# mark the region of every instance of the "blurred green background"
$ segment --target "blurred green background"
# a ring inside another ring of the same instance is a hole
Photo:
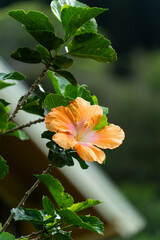
[[[91,6],[109,7],[109,11],[97,18],[99,25],[99,31],[111,40],[113,46],[118,54],[118,59],[115,63],[109,64],[98,63],[92,60],[77,60],[74,64],[71,70],[80,84],[87,84],[92,93],[98,97],[100,105],[107,106],[109,110],[108,118],[110,123],[118,124],[124,129],[126,136],[124,143],[121,147],[112,151],[106,151],[107,160],[104,169],[119,186],[122,191],[142,213],[145,217],[147,221],[147,225],[143,232],[129,239],[134,240],[160,240],[160,157],[159,153],[160,135],[160,43],[160,0],[151,1],[123,0],[87,1],[81,1]],[[27,82],[31,83],[36,77],[43,66],[37,65],[24,64],[15,61],[10,58],[10,53],[19,47],[27,46],[32,47],[36,42],[21,28],[19,23],[9,17],[6,13],[10,9],[39,10],[49,15],[59,35],[62,34],[61,28],[51,13],[49,5],[45,0],[28,2],[12,1],[6,1],[0,2],[0,54],[13,68],[27,75]],[[53,87],[50,85],[46,85],[46,89]],[[45,81],[41,83],[45,85]]]

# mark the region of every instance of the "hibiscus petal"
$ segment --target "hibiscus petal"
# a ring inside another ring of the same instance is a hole
[[[96,147],[93,146],[88,144],[83,144],[79,143],[75,145],[74,148],[77,152],[80,157],[85,161],[87,161],[91,162],[95,161],[101,164],[102,164],[105,158],[105,153],[101,150]]]
[[[55,133],[57,134],[53,135],[52,140],[56,142],[59,146],[65,149],[69,149],[74,146],[77,142],[76,141],[72,136],[73,135],[70,135],[66,133]]]
[[[92,144],[104,149],[113,149],[117,147],[121,144],[124,139],[125,135],[123,130],[118,126],[113,124],[109,124],[111,125],[104,127],[101,129],[94,132],[93,137],[89,135],[88,136],[88,141]]]
[[[73,101],[69,103],[68,107],[71,111],[75,118],[76,122],[80,122],[89,123],[92,128],[93,129],[99,122],[100,121],[103,114],[103,111],[101,107],[97,105],[90,105],[90,103],[79,97],[78,97]]]
[[[74,117],[68,107],[61,106],[59,107],[53,108],[50,113],[45,116],[45,118],[46,128],[50,131],[54,132],[55,131],[67,132],[72,133],[75,131],[75,125],[74,127],[75,121]]]

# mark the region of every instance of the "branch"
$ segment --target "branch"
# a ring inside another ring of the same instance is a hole
[[[24,128],[29,127],[34,124],[39,123],[44,121],[44,118],[40,118],[34,121],[30,121],[29,123],[20,125],[15,127],[15,128],[8,130],[7,131],[2,133],[0,131],[0,135],[2,135],[14,132],[14,131],[19,130]]]
[[[29,95],[32,94],[32,93],[36,88],[37,87],[44,76],[49,69],[51,64],[51,61],[44,69],[40,75],[37,79],[31,86],[28,92],[26,93],[21,101],[19,101],[13,113],[10,115],[9,120],[10,121],[13,119],[21,107],[26,101]]]
[[[30,195],[38,186],[41,181],[38,179],[28,191],[27,190],[23,197],[19,203],[16,208],[17,208],[25,204],[25,202]],[[4,224],[0,231],[1,232],[2,232],[8,227],[14,216],[14,213],[11,213],[9,217],[5,223]],[[52,167],[52,166],[53,165],[49,164],[47,169],[45,171],[44,170],[42,174],[46,174],[46,173],[50,172],[50,171]]]

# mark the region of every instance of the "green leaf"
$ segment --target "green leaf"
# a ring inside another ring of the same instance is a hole
[[[25,221],[41,223],[44,221],[44,216],[43,218],[42,212],[36,209],[26,209],[22,207],[16,207],[18,208],[14,208],[10,211],[14,214],[14,220],[17,221]]]
[[[54,72],[49,70],[48,72],[47,70],[47,73],[55,90],[55,91],[57,94],[61,94],[63,95],[66,85],[68,85],[68,81],[64,78],[59,76],[55,76]]]
[[[8,110],[0,101],[0,128],[3,132],[7,127],[8,123]]]
[[[93,104],[93,100],[91,94],[90,96],[90,91],[86,89],[86,86],[82,85],[81,87],[80,85],[79,92],[79,97],[83,98],[84,99],[92,104]]]
[[[0,240],[15,240],[15,237],[9,233],[7,232],[3,232],[1,233],[0,234]]]
[[[41,45],[37,45],[36,48],[37,52],[39,52],[43,61],[47,64],[50,63],[51,59],[51,56],[49,52],[46,48]]]
[[[105,107],[101,106],[101,107],[103,111],[103,115],[107,115],[109,111],[107,107]]]
[[[86,5],[78,1],[74,0],[53,0],[51,3],[51,9],[53,13],[61,23],[61,11],[62,7],[66,4],[72,6],[81,7],[85,7]]]
[[[78,35],[86,33],[97,33],[97,26],[98,26],[95,19],[93,18],[91,19],[80,27],[81,28],[77,29],[76,33],[73,35]]]
[[[2,158],[4,157],[0,156],[0,179],[4,178],[8,173],[9,169],[7,163],[6,165],[6,161]]]
[[[26,102],[23,104],[22,109],[23,110],[29,113],[35,114],[37,115],[44,116],[44,107],[42,98],[37,95],[33,94],[35,95],[32,95],[28,97]],[[22,97],[20,100],[21,100],[24,98]]]
[[[61,148],[55,143],[52,141],[51,141],[46,144],[46,145],[49,149],[48,159],[50,163],[54,166],[61,168],[65,166],[65,165],[69,166],[73,166],[74,164],[73,160],[70,154],[70,151],[64,150],[66,149]],[[52,133],[52,137],[54,134],[55,133]]]
[[[102,115],[100,122],[99,121],[98,125],[95,126],[94,130],[99,130],[104,127],[107,126],[108,126],[108,120],[106,116],[104,115]]]
[[[44,139],[52,140],[53,132],[48,131],[44,131],[41,135],[41,138],[46,138]]]
[[[14,71],[8,74],[2,73],[0,73],[0,80],[12,79],[17,80],[24,80],[26,77],[22,74],[20,72]]]
[[[53,94],[51,93],[47,95],[44,101],[45,106],[47,107],[50,112],[52,110],[50,109],[60,106],[68,106],[68,105],[71,100],[70,98],[66,97],[63,96],[58,94]]]
[[[72,205],[74,201],[72,197],[72,196],[67,193],[64,193],[64,189],[60,182],[52,176],[49,174],[40,174],[42,175],[37,175],[35,176],[39,179],[45,184],[57,203],[59,208],[66,208]]]
[[[65,70],[59,70],[61,71],[57,71],[57,73],[69,81],[72,85],[76,86],[77,85],[77,81],[73,75],[69,72]]]
[[[117,56],[113,48],[111,47],[110,42],[110,41],[102,36],[102,35],[94,33],[84,33],[86,34],[81,34],[77,36],[73,37],[75,38],[69,42],[68,47],[68,54],[72,55],[73,56],[84,58],[89,58],[93,59],[97,61],[104,62],[106,63],[115,61],[117,58]]]
[[[78,156],[77,152],[71,152],[71,156],[79,162],[81,168],[84,169],[88,169],[89,166],[87,165],[85,161],[81,159],[79,155]]]
[[[103,235],[104,229],[103,224],[97,217],[91,216],[80,216],[81,220],[92,227],[93,230],[90,229],[90,230],[98,233],[99,234]]]
[[[18,48],[15,52],[14,51],[11,55],[12,58],[19,61],[27,63],[40,63],[42,60],[40,53],[29,48],[25,47],[23,48]]]
[[[57,68],[61,69],[65,69],[70,67],[71,65],[72,67],[73,61],[71,58],[68,58],[64,56],[56,56],[54,59],[53,65],[53,69],[57,69]]]
[[[61,18],[63,27],[67,35],[72,36],[77,30],[79,28],[85,23],[91,19],[106,11],[106,9],[99,8],[95,7],[91,8],[87,6],[85,7],[78,7],[70,6],[66,4],[63,7],[61,10]]]
[[[21,140],[27,140],[30,138],[25,134],[26,133],[21,130],[17,130],[11,133],[6,134],[9,135],[14,136],[20,139]],[[17,125],[15,123],[11,122],[9,122],[6,130],[10,130],[16,127]]]
[[[74,212],[82,211],[83,210],[87,208],[89,208],[98,204],[102,203],[102,202],[98,200],[88,199],[86,201],[77,203],[72,205],[73,206],[69,207],[69,211],[70,210]]]
[[[2,228],[2,223],[0,221],[0,231]]]
[[[73,239],[69,236],[63,233],[57,232],[59,233],[55,233],[54,236],[57,240],[71,240]]]
[[[100,234],[103,234],[103,226],[99,219],[95,217],[85,216],[81,216],[81,217],[76,214],[77,213],[70,211],[72,210],[64,209],[66,210],[62,210],[58,211],[58,213],[61,217],[64,222],[71,224],[75,226],[81,227],[89,230]]]
[[[99,105],[98,102],[98,100],[96,96],[94,95],[92,95],[93,104],[95,105]],[[105,115],[104,112],[103,114]]]
[[[3,99],[0,98],[0,103],[2,103],[5,107],[9,105],[11,103],[9,103]]]
[[[15,83],[7,83],[0,80],[0,89],[2,89],[9,86],[15,85]]]
[[[56,216],[56,212],[53,205],[50,200],[47,196],[43,196],[42,200],[44,211],[45,209],[45,212],[55,218]]]

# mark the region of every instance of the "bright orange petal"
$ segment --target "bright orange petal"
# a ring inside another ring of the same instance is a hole
[[[75,131],[74,125],[75,119],[74,121],[74,117],[68,107],[61,106],[59,107],[53,108],[50,113],[45,116],[45,118],[46,128],[50,131],[54,132],[55,131],[67,132],[72,133]]]
[[[65,149],[69,149],[74,146],[77,142],[76,141],[72,136],[73,135],[70,135],[66,133],[55,133],[57,134],[53,135],[52,140],[53,140],[61,147]]]
[[[92,146],[93,145],[81,144],[79,143],[75,145],[74,148],[77,152],[80,157],[85,161],[87,161],[91,162],[95,161],[101,164],[102,164],[105,158],[105,153],[101,150],[96,147]]]
[[[117,147],[121,144],[124,139],[125,135],[123,130],[118,126],[113,124],[110,124],[110,125],[103,128],[94,132],[94,134],[93,141],[90,137],[90,143],[104,149],[113,149]]]
[[[99,122],[100,121],[103,114],[103,111],[101,107],[97,105],[90,105],[90,103],[79,97],[77,97],[74,101],[70,102],[69,106],[68,107],[71,111],[75,118],[76,122],[81,122],[88,123],[92,125],[92,128],[94,128]]]

